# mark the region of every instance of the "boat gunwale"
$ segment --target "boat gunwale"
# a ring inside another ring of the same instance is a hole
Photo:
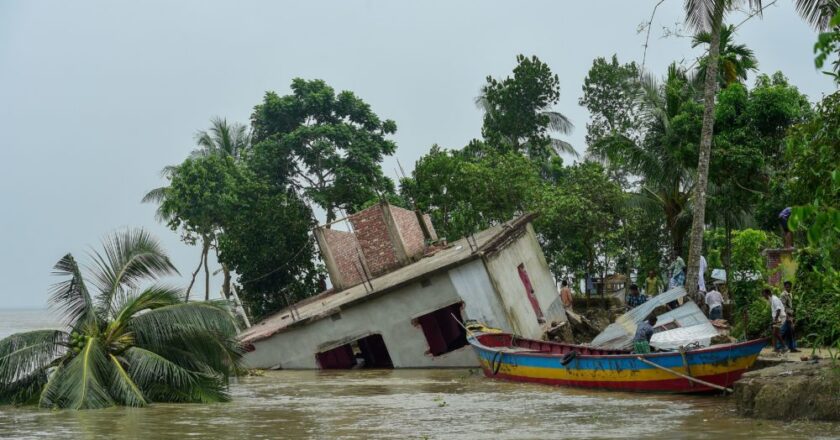
[[[549,344],[563,345],[568,347],[601,350],[596,347],[591,347],[573,344],[563,344],[547,341],[541,341],[525,338],[518,337],[510,333],[484,333],[486,334],[468,336],[467,340],[472,346],[496,353],[502,353],[503,355],[536,357],[547,358],[561,358],[565,354],[547,353],[538,351],[524,352],[505,352],[483,344],[478,339],[478,337],[487,335],[500,336],[510,336],[512,341],[516,339]],[[578,354],[575,358],[586,359],[631,359],[636,360],[637,357],[642,357],[646,359],[682,355],[677,351],[664,352],[641,354],[636,353],[620,354],[603,354],[599,355],[587,354]],[[704,354],[717,352],[759,344],[766,345],[769,339],[765,337],[742,342],[717,345],[686,351],[685,355],[694,354]],[[505,346],[505,348],[516,347],[515,345]]]

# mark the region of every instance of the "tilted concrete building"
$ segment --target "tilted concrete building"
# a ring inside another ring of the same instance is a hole
[[[446,245],[428,245],[437,238],[429,217],[383,203],[349,216],[352,232],[319,227],[315,234],[333,285],[332,289],[283,310],[248,329],[240,336],[249,351],[244,357],[247,367],[278,369],[391,368],[478,367],[477,358],[466,342],[466,332],[458,322],[472,319],[530,338],[541,338],[544,323],[565,322],[566,316],[553,279],[530,222],[534,215],[525,215]]]

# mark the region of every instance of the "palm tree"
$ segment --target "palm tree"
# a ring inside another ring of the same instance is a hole
[[[757,69],[758,64],[753,51],[743,44],[737,44],[733,43],[734,25],[722,26],[720,37],[720,48],[718,68],[718,83],[720,87],[724,88],[733,83],[746,81],[748,73]],[[693,38],[692,47],[711,44],[712,35],[706,31],[702,31]],[[708,58],[701,58],[696,78],[702,81],[705,77],[708,63]]]
[[[190,157],[195,158],[212,156],[225,157],[231,157],[235,160],[241,160],[250,147],[250,136],[245,125],[237,123],[228,123],[226,119],[214,116],[211,120],[211,127],[207,130],[201,130],[196,133],[195,140],[199,148],[195,149],[190,153]],[[215,249],[218,257],[218,249],[217,236],[206,234],[201,236],[202,250],[198,265],[192,273],[191,281],[186,291],[185,300],[188,300],[197,276],[203,265],[205,274],[205,300],[209,300],[209,286],[210,274],[208,264],[209,252],[211,248]],[[148,192],[142,199],[142,203],[157,203],[159,207],[156,213],[157,219],[162,222],[168,222],[175,213],[163,212],[162,203],[166,196],[166,187],[159,187]],[[224,297],[231,298],[231,278],[230,271],[226,264],[222,263],[223,279],[222,289]],[[166,166],[161,173],[162,177],[170,180],[177,167],[175,166]]]
[[[228,123],[225,118],[215,117],[211,119],[211,127],[207,130],[202,130],[197,133],[195,139],[199,148],[190,153],[192,157],[217,156],[223,157],[229,156],[237,160],[241,159],[250,146],[250,138],[245,125],[237,123]]]
[[[116,405],[144,406],[153,402],[189,402],[204,403],[226,401],[228,379],[237,373],[241,350],[237,340],[234,320],[224,304],[211,302],[185,303],[180,291],[157,284],[143,287],[141,282],[177,272],[159,243],[142,229],[135,229],[112,234],[103,243],[103,252],[93,252],[86,275],[71,254],[65,255],[54,267],[54,274],[67,278],[53,286],[50,301],[63,318],[64,330],[39,330],[12,335],[0,341],[0,404],[35,404],[49,408],[92,409]],[[87,289],[88,281],[95,290],[95,296]]]
[[[609,136],[590,146],[589,155],[594,158],[619,164],[625,170],[640,177],[638,192],[630,195],[627,202],[630,206],[642,209],[654,216],[663,216],[670,240],[672,257],[682,254],[684,238],[689,229],[691,216],[690,209],[690,194],[694,185],[694,179],[691,168],[680,158],[684,154],[674,140],[678,136],[672,132],[672,121],[682,110],[684,104],[695,99],[696,93],[686,73],[675,64],[670,64],[665,81],[661,83],[646,73],[639,81],[638,104],[647,123],[646,135],[638,142],[620,135]]]
[[[691,227],[691,243],[689,247],[687,280],[696,280],[700,267],[700,253],[703,248],[703,231],[705,223],[706,199],[706,190],[709,177],[709,159],[712,149],[712,139],[714,131],[715,96],[717,88],[721,30],[726,12],[746,3],[761,16],[762,8],[762,0],[685,0],[685,21],[696,33],[705,32],[710,33],[708,62],[703,90],[703,125],[700,132],[700,149],[697,164],[697,180],[692,198],[693,204],[693,213]],[[832,17],[840,8],[840,0],[794,0],[796,9],[802,17],[817,29],[825,29]],[[689,295],[700,301],[697,283],[692,281],[686,285]]]

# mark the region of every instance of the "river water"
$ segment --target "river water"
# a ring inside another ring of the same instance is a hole
[[[597,392],[492,381],[471,370],[397,370],[330,372],[304,371],[274,371],[242,378],[231,387],[233,402],[213,405],[176,405],[158,404],[142,409],[114,408],[95,411],[53,411],[30,408],[0,407],[0,438],[5,439],[238,439],[261,438],[373,439],[386,438],[417,439],[514,439],[603,438],[712,439],[749,438],[753,439],[840,438],[840,424],[760,421],[738,418],[730,401],[719,397],[669,396]],[[50,327],[54,321],[44,311],[0,311],[0,338],[16,331]]]

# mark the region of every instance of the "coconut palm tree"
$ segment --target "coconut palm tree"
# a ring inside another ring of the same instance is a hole
[[[670,237],[672,257],[682,254],[684,238],[689,229],[691,217],[690,206],[690,194],[694,185],[693,169],[685,163],[684,139],[672,132],[672,122],[682,111],[684,104],[695,101],[697,93],[685,72],[675,64],[670,64],[664,83],[645,73],[639,80],[638,104],[646,121],[645,137],[637,142],[619,135],[609,136],[590,146],[588,154],[593,158],[619,164],[625,170],[639,177],[639,190],[628,198],[628,205],[641,208],[653,216],[663,216]]]
[[[735,44],[733,40],[734,25],[722,26],[720,34],[720,48],[718,68],[718,83],[720,87],[724,88],[733,83],[746,81],[749,72],[757,70],[758,64],[753,51],[743,44]],[[702,31],[693,38],[692,47],[710,44],[712,38],[710,32]],[[701,58],[696,77],[701,81],[706,77],[708,58]]]
[[[144,406],[154,402],[218,402],[228,400],[227,387],[229,378],[237,373],[241,350],[237,341],[234,320],[224,304],[211,302],[185,303],[181,291],[157,284],[142,286],[142,282],[177,272],[159,243],[142,229],[135,229],[113,234],[103,241],[103,252],[93,252],[85,273],[71,254],[66,255],[54,266],[54,273],[66,279],[53,286],[49,302],[61,315],[65,328],[61,330],[41,330],[15,334],[0,341],[0,404],[35,404],[50,408],[91,409],[116,405]]]
[[[211,119],[211,127],[207,130],[202,130],[197,133],[195,139],[199,148],[194,150],[190,155],[194,157],[201,157],[213,155],[223,157],[228,156],[233,157],[236,161],[240,159],[250,146],[250,136],[245,125],[237,123],[228,123],[225,118],[215,117]]]
[[[245,125],[237,123],[228,123],[226,119],[218,117],[213,117],[209,130],[201,130],[197,132],[195,138],[198,148],[189,153],[191,158],[207,157],[207,156],[230,157],[240,161],[250,148],[250,136]],[[201,242],[202,249],[198,265],[192,273],[191,281],[186,291],[185,297],[187,301],[198,274],[203,266],[205,274],[205,300],[209,300],[209,285],[210,273],[208,265],[209,251],[214,248],[218,255],[218,247],[215,241],[217,237],[210,235],[201,235]],[[155,214],[158,220],[165,223],[171,219],[174,213],[164,212],[162,203],[166,196],[166,186],[150,190],[142,199],[142,203],[157,203],[159,207]],[[222,264],[223,277],[222,292],[227,299],[231,296],[231,278],[230,271],[226,264]],[[161,176],[169,180],[177,168],[176,166],[166,166],[161,172]]]
[[[707,32],[712,36],[709,40],[708,63],[704,80],[704,90],[703,94],[704,108],[699,149],[696,184],[692,198],[693,204],[693,212],[687,275],[686,280],[696,280],[699,270],[700,255],[703,245],[703,236],[705,221],[706,196],[711,145],[714,132],[714,113],[718,74],[721,31],[726,12],[746,3],[757,15],[761,15],[763,8],[761,0],[684,0],[685,21],[695,33]],[[802,17],[817,29],[826,29],[831,18],[840,8],[840,0],[794,0],[795,7]],[[688,293],[697,301],[701,300],[696,283],[690,281],[687,285]]]

